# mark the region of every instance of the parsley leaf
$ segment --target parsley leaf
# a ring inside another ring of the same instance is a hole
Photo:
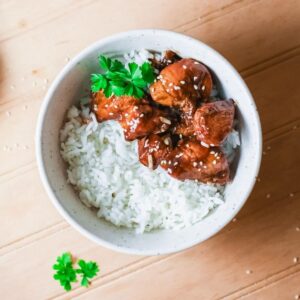
[[[90,283],[88,280],[96,276],[99,271],[99,268],[96,262],[87,262],[83,260],[79,260],[78,263],[79,268],[74,270],[73,264],[72,257],[70,253],[67,252],[57,257],[56,263],[52,268],[57,272],[53,276],[54,279],[59,281],[61,286],[63,286],[66,291],[70,291],[72,289],[71,282],[77,282],[77,274],[80,274],[82,278],[81,285],[88,287]]]
[[[145,62],[145,63],[142,64],[141,69],[142,74],[143,78],[146,82],[150,84],[154,81],[155,77],[154,70],[150,63]]]
[[[145,90],[149,84],[153,83],[155,77],[154,70],[150,63],[146,62],[140,66],[134,62],[129,63],[127,68],[123,63],[118,60],[113,60],[102,55],[99,58],[99,64],[101,68],[104,72],[104,74],[91,74],[91,91],[96,92],[102,89],[106,97],[109,97],[113,95],[120,96],[124,95],[133,96],[137,98],[141,98],[144,96]]]
[[[70,253],[63,253],[62,256],[57,257],[57,263],[53,265],[53,269],[57,271],[56,272],[53,276],[54,279],[59,281],[61,286],[63,286],[66,291],[72,290],[71,289],[71,283],[77,281],[76,277],[76,273],[72,265],[72,258]]]
[[[82,286],[88,287],[90,283],[89,280],[90,279],[96,276],[99,271],[99,269],[98,265],[94,262],[90,261],[91,262],[87,262],[83,260],[79,260],[78,264],[80,268],[76,270],[76,273],[80,274],[82,276],[81,285]]]

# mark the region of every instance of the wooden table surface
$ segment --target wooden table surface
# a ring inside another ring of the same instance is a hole
[[[300,0],[212,0],[208,1],[190,0],[130,0],[57,0],[53,1],[19,0],[2,0],[0,4],[1,25],[0,32],[0,217],[0,299],[115,299],[120,300],[161,299],[296,299],[300,298],[300,22]],[[37,169],[34,150],[34,133],[39,109],[48,86],[67,61],[92,42],[114,33],[136,28],[163,28],[185,33],[203,41],[216,49],[232,62],[247,82],[257,103],[263,127],[264,152],[262,165],[258,181],[251,196],[235,221],[210,240],[183,252],[160,257],[144,257],[122,254],[103,248],[88,240],[68,225],[53,207],[42,186]],[[67,294],[53,279],[51,267],[57,256],[64,251],[72,251],[76,256],[98,261],[101,266],[101,272],[89,289],[77,287]]]

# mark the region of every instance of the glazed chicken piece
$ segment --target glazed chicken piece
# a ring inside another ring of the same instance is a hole
[[[175,125],[173,129],[173,133],[178,135],[181,136],[191,136],[195,134],[195,131],[193,121],[194,115],[196,110],[196,106],[191,102],[187,101],[185,105],[185,106],[182,107],[182,110],[179,110],[179,119],[178,121]]]
[[[177,146],[167,155],[165,155],[165,159],[161,161],[161,167],[167,170],[168,174],[177,179],[182,180],[188,179],[193,180],[197,180],[206,183],[214,183],[224,185],[229,181],[229,166],[226,157],[219,148],[207,148],[202,146],[194,137],[190,139],[186,139],[180,140]]]
[[[153,67],[158,70],[160,71],[164,68],[170,64],[171,64],[181,59],[181,57],[176,53],[170,50],[167,50],[164,54],[161,60],[157,60],[156,58],[150,59],[151,62]]]
[[[103,90],[93,94],[92,97],[92,110],[96,115],[99,122],[102,122],[108,120],[115,120],[120,118],[120,114],[128,108],[134,105],[139,103],[139,100],[133,97],[129,96],[122,96],[120,97],[112,96],[108,98],[104,95]]]
[[[175,107],[185,112],[188,112],[195,107],[197,100],[206,98],[210,96],[213,83],[209,70],[201,63],[193,59],[183,59],[166,67],[162,70],[157,78],[158,80],[150,86],[150,92],[153,100],[163,105]]]
[[[143,99],[139,99],[129,96],[114,96],[107,98],[101,90],[93,95],[92,104],[92,109],[96,115],[99,122],[107,120],[118,120],[123,128],[125,139],[129,141],[145,136],[151,133],[160,133],[168,130],[172,122],[171,118],[168,113],[157,108],[149,105],[149,101]]]
[[[138,141],[138,153],[140,162],[151,169],[156,169],[164,158],[170,153],[171,149],[171,144],[172,142],[170,137],[168,136],[161,137],[161,136],[155,134],[151,134],[148,136],[143,138]]]
[[[124,131],[124,135],[126,140],[131,141],[138,138],[148,135],[151,133],[155,134],[164,132],[168,130],[172,123],[172,121],[168,114],[161,110],[148,104],[144,103],[138,103],[127,108],[120,116],[119,121]]]
[[[224,140],[230,131],[232,130],[235,111],[235,106],[233,100],[224,100],[204,104],[195,112],[194,119],[194,123],[195,131],[197,139],[209,145],[214,146],[219,146]]]

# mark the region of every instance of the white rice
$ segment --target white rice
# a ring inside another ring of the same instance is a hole
[[[89,124],[81,124],[78,119],[81,111],[72,106],[67,115],[68,120],[61,131],[61,153],[68,166],[67,172],[68,180],[76,189],[82,202],[89,207],[95,207],[99,209],[97,215],[104,218],[117,226],[123,226],[135,229],[140,233],[158,228],[173,230],[180,229],[200,221],[212,210],[224,202],[223,187],[203,184],[188,180],[183,182],[170,177],[165,171],[159,168],[153,171],[142,165],[138,160],[136,141],[128,142],[124,140],[122,129],[116,120],[98,123],[93,114],[89,114],[92,120]]]
[[[70,108],[67,115],[67,121],[61,131],[61,153],[68,166],[67,171],[68,180],[78,192],[80,200],[88,207],[94,207],[98,209],[97,216],[105,219],[116,225],[135,229],[138,234],[156,229],[177,230],[194,224],[200,221],[218,206],[224,203],[223,187],[215,185],[209,185],[187,180],[183,182],[175,179],[170,176],[163,170],[159,168],[153,171],[141,164],[138,159],[137,148],[137,141],[130,142],[124,141],[123,132],[118,122],[114,121],[107,121],[99,124],[86,106],[88,99],[84,98],[81,103],[81,111],[75,107]],[[154,56],[148,50],[133,50],[121,59],[126,63],[133,61],[140,65]],[[223,146],[224,151],[228,157],[232,158],[235,147],[239,145],[238,133],[234,131],[229,136]],[[81,124],[79,117],[91,118],[90,124]],[[212,96],[218,95],[215,87]]]

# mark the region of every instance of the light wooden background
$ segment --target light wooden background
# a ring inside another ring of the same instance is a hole
[[[0,74],[1,78],[0,95],[0,299],[115,299],[119,300],[190,299],[295,299],[300,292],[300,249],[300,22],[300,0],[294,0],[209,0],[151,0],[145,1],[97,0],[1,0],[0,5]],[[36,165],[34,149],[34,134],[38,112],[48,85],[68,60],[92,42],[116,32],[139,28],[163,28],[185,33],[201,40],[215,48],[231,61],[242,74],[254,95],[263,124],[264,153],[260,176],[253,193],[235,221],[210,240],[181,253],[158,257],[142,257],[120,254],[98,246],[80,235],[63,220],[50,202],[41,184]],[[67,294],[52,278],[51,267],[57,255],[68,250],[80,257],[99,261],[102,271],[89,289],[77,287]]]

